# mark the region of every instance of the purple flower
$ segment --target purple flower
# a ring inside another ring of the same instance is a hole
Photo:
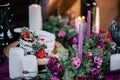
[[[63,66],[59,64],[58,67],[59,72],[63,73],[62,72],[64,71],[64,67]]]
[[[59,75],[60,71],[59,73],[58,64],[57,66],[53,66],[52,70],[51,71],[52,75],[56,76]]]
[[[64,67],[60,64],[59,63],[58,58],[54,57],[51,57],[49,61],[48,62],[47,67],[48,65],[48,69],[50,69],[52,76],[51,80],[61,80],[61,79],[57,77],[62,77],[62,72],[64,71]]]
[[[58,58],[54,57],[51,57],[49,60],[47,65],[50,70],[52,70],[54,67],[55,66],[59,65],[58,64]]]
[[[80,67],[81,63],[81,62],[80,58],[76,57],[72,59],[72,64],[76,69]]]
[[[79,43],[78,42],[78,40],[77,36],[75,36],[71,38],[68,40],[68,42],[70,45],[75,44]]]
[[[57,35],[58,35],[59,38],[65,38],[66,36],[66,32],[64,30],[60,30],[62,31],[59,31]]]
[[[55,65],[51,71],[54,76],[61,76],[62,72],[63,72],[64,68],[62,65],[58,64],[56,67]]]
[[[101,58],[97,56],[94,57],[94,62],[98,69],[99,68],[100,68],[102,64],[102,62],[103,62]]]
[[[97,43],[97,48],[102,49],[100,50],[104,50],[106,45],[104,40],[102,39],[101,38],[98,44]]]
[[[69,22],[67,23],[71,28],[75,28],[75,21],[73,20],[69,20]]]
[[[62,80],[62,79],[56,76],[52,76],[50,80]]]
[[[88,57],[89,59],[92,58],[93,54],[92,52],[86,52],[87,59]]]
[[[97,76],[98,75],[100,71],[96,68],[92,68],[91,67],[90,72],[92,76]]]

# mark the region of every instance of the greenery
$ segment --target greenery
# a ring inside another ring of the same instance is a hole
[[[87,40],[85,35],[86,33],[86,31],[84,31],[83,36],[83,48],[82,57],[82,61],[78,61],[79,64],[81,64],[77,66],[80,66],[76,68],[77,64],[74,64],[72,63],[74,58],[80,58],[80,56],[78,54],[78,44],[76,43],[69,44],[69,41],[67,41],[71,38],[76,37],[77,33],[77,32],[74,31],[76,30],[67,25],[67,22],[64,20],[60,21],[56,18],[58,17],[50,16],[48,20],[44,24],[44,30],[46,30],[55,34],[57,38],[55,39],[58,41],[68,49],[68,53],[64,52],[62,52],[62,56],[60,53],[61,53],[61,50],[59,50],[59,53],[62,57],[60,57],[60,61],[63,66],[64,66],[65,72],[66,73],[67,71],[67,75],[70,76],[71,80],[73,80],[80,76],[86,76],[91,77],[96,79],[94,80],[100,80],[104,78],[104,72],[109,70],[110,56],[112,48],[111,50],[111,48],[112,44],[107,40],[105,35],[103,34],[99,34],[91,33],[90,39],[88,40]],[[59,37],[58,34],[61,30],[65,31],[66,32],[66,36],[63,38]],[[64,75],[63,80],[65,80],[66,79]],[[91,55],[90,55],[86,53],[91,53]],[[66,56],[67,53],[70,56]],[[97,72],[97,73],[94,72],[98,71]],[[94,69],[96,70],[91,70]],[[75,60],[74,62],[76,62]]]
[[[71,28],[68,24],[67,26],[66,19],[59,20],[58,17],[52,16],[50,16],[47,21],[45,21],[43,26],[45,27],[43,27],[44,29],[45,30],[49,32],[54,33],[56,37],[56,41],[57,41],[63,44],[64,47],[68,48],[68,39],[76,35],[77,35],[77,33],[75,29],[71,29]],[[63,39],[62,40],[59,36],[58,38],[58,33],[61,29],[62,30],[66,32],[66,33],[70,33],[65,35],[67,36]]]

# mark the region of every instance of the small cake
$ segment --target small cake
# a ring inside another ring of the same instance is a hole
[[[49,32],[41,30],[37,35],[34,31],[32,31],[27,28],[23,28],[23,29],[20,36],[20,47],[24,49],[25,52],[25,56],[27,54],[34,54],[39,58],[43,58],[47,57],[52,54],[53,50],[54,50],[55,42],[55,35]]]

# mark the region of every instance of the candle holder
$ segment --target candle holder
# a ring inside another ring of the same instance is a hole
[[[115,50],[116,48],[115,53],[120,53],[120,20],[113,20],[110,25],[110,31],[113,41],[116,43]]]

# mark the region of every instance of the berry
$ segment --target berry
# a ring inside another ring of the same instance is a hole
[[[36,38],[32,38],[32,41],[36,40],[34,39]]]
[[[46,40],[44,38],[40,38],[41,42],[42,41]]]
[[[47,56],[47,55],[44,49],[42,49],[38,51],[37,56],[38,58],[42,58]]]

